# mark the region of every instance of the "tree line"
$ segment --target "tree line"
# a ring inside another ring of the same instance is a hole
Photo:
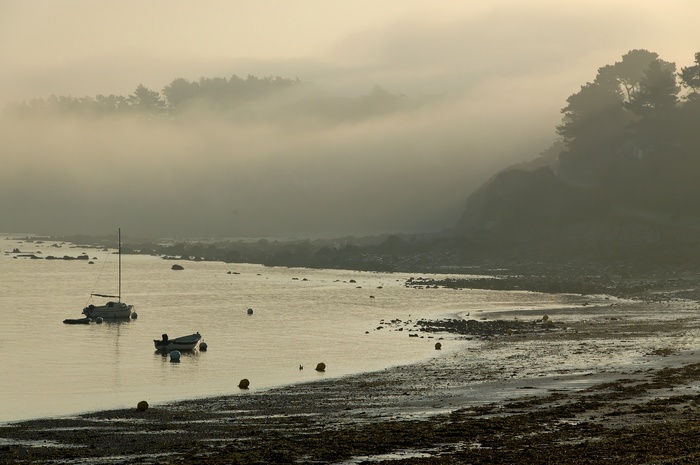
[[[599,68],[594,80],[583,85],[580,90],[569,97],[564,108],[562,122],[556,129],[565,146],[558,159],[557,175],[572,183],[599,188],[608,194],[612,201],[640,207],[659,209],[678,214],[697,213],[700,190],[695,178],[700,171],[700,53],[696,53],[694,64],[677,71],[675,63],[662,60],[656,53],[641,49],[628,51],[617,63]]]
[[[78,97],[52,95],[47,98],[36,98],[26,101],[10,104],[9,109],[16,115],[84,115],[89,116],[119,114],[140,114],[154,117],[171,116],[194,102],[204,102],[218,106],[230,106],[264,96],[268,96],[302,84],[300,80],[278,77],[267,77],[261,78],[250,75],[245,79],[235,75],[231,77],[201,78],[197,81],[191,81],[181,78],[175,79],[160,92],[148,88],[142,84],[138,85],[132,94],[125,96],[115,94]]]
[[[231,119],[246,120],[256,116],[268,118],[280,117],[307,116],[330,121],[350,120],[389,113],[425,103],[419,100],[410,101],[405,95],[390,92],[377,84],[366,94],[353,98],[330,97],[323,94],[311,84],[295,79],[279,77],[257,77],[249,74],[245,80],[234,74],[230,77],[201,78],[195,81],[179,78],[175,79],[158,92],[141,84],[129,95],[102,95],[77,97],[52,95],[47,98],[37,98],[9,104],[5,111],[14,117],[60,117],[67,116],[91,118],[115,115],[133,115],[150,119],[184,120],[191,114],[199,115],[203,112]]]

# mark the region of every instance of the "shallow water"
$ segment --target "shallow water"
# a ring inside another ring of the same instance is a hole
[[[64,318],[79,318],[91,292],[117,293],[117,255],[111,251],[74,247],[69,244],[28,242],[5,236],[0,241],[0,348],[4,356],[0,360],[0,422],[135,406],[141,399],[153,404],[182,399],[241,393],[237,386],[242,378],[250,379],[251,390],[375,370],[434,357],[455,349],[465,341],[444,342],[441,353],[434,351],[434,339],[379,328],[381,320],[453,317],[493,309],[550,309],[580,304],[584,297],[517,292],[406,288],[405,279],[422,275],[264,267],[259,265],[210,262],[172,262],[156,256],[122,255],[122,300],[136,306],[137,320],[85,325],[63,325]],[[171,338],[199,331],[209,350],[184,355],[178,364],[155,352],[152,341],[166,332]],[[18,257],[13,248],[40,257],[88,254],[94,265],[82,260],[49,260]],[[322,374],[313,369],[320,361],[328,367]],[[183,271],[170,270],[174,263],[185,266]]]

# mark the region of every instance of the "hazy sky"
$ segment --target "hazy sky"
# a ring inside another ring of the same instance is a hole
[[[81,232],[91,224],[88,215],[108,208],[118,211],[116,222],[142,225],[160,214],[161,228],[149,224],[142,229],[155,233],[187,221],[171,217],[180,205],[184,216],[198,203],[198,227],[182,228],[182,234],[229,232],[258,234],[394,232],[445,228],[455,222],[470,191],[503,165],[535,157],[552,139],[566,98],[594,77],[598,67],[615,62],[630,49],[645,48],[680,66],[690,65],[700,45],[697,27],[700,5],[696,0],[517,1],[333,0],[221,0],[202,2],[175,0],[122,0],[115,2],[88,0],[0,0],[0,103],[55,95],[131,94],[139,83],[158,91],[176,78],[278,75],[315,83],[332,94],[357,97],[377,85],[409,96],[442,94],[446,102],[417,112],[322,131],[291,133],[268,128],[245,129],[204,125],[184,134],[152,129],[92,127],[25,128],[4,124],[0,157],[4,199],[0,200],[0,230],[44,229],[36,232]],[[76,179],[92,174],[95,183],[104,175],[90,169],[112,167],[116,176],[131,183],[127,199],[145,205],[129,219],[129,204],[115,209],[119,201],[76,191]],[[28,205],[36,207],[35,214],[25,213]]]

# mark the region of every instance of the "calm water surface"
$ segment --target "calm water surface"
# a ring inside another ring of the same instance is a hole
[[[122,300],[135,306],[139,318],[126,322],[83,325],[63,325],[64,318],[79,318],[91,292],[117,293],[117,255],[103,250],[74,247],[70,244],[26,242],[4,235],[0,240],[0,372],[0,422],[61,415],[123,407],[134,407],[142,399],[154,404],[175,400],[240,393],[237,384],[243,378],[249,378],[252,390],[376,370],[438,356],[432,338],[409,338],[407,332],[377,330],[380,320],[452,317],[483,309],[506,308],[547,308],[569,306],[582,297],[531,293],[405,288],[406,278],[428,275],[262,267],[258,265],[209,262],[175,262],[152,256],[122,255]],[[179,364],[155,352],[152,341],[166,332],[171,338],[199,331],[209,351],[184,354]],[[40,257],[88,254],[95,264],[82,260],[56,260],[21,258],[14,249]],[[445,341],[442,348],[448,352],[467,342]],[[328,366],[324,374],[313,369],[320,361]],[[173,262],[185,266],[183,271],[170,270]]]

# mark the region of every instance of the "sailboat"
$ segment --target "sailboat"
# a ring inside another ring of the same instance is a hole
[[[99,317],[106,319],[128,319],[134,316],[133,309],[133,305],[128,305],[121,301],[121,228],[118,231],[118,255],[119,259],[118,270],[118,295],[112,295],[98,294],[92,293],[90,299],[94,296],[118,300],[114,301],[109,301],[102,305],[95,305],[91,304],[85,307],[82,312],[86,317],[94,320]]]

